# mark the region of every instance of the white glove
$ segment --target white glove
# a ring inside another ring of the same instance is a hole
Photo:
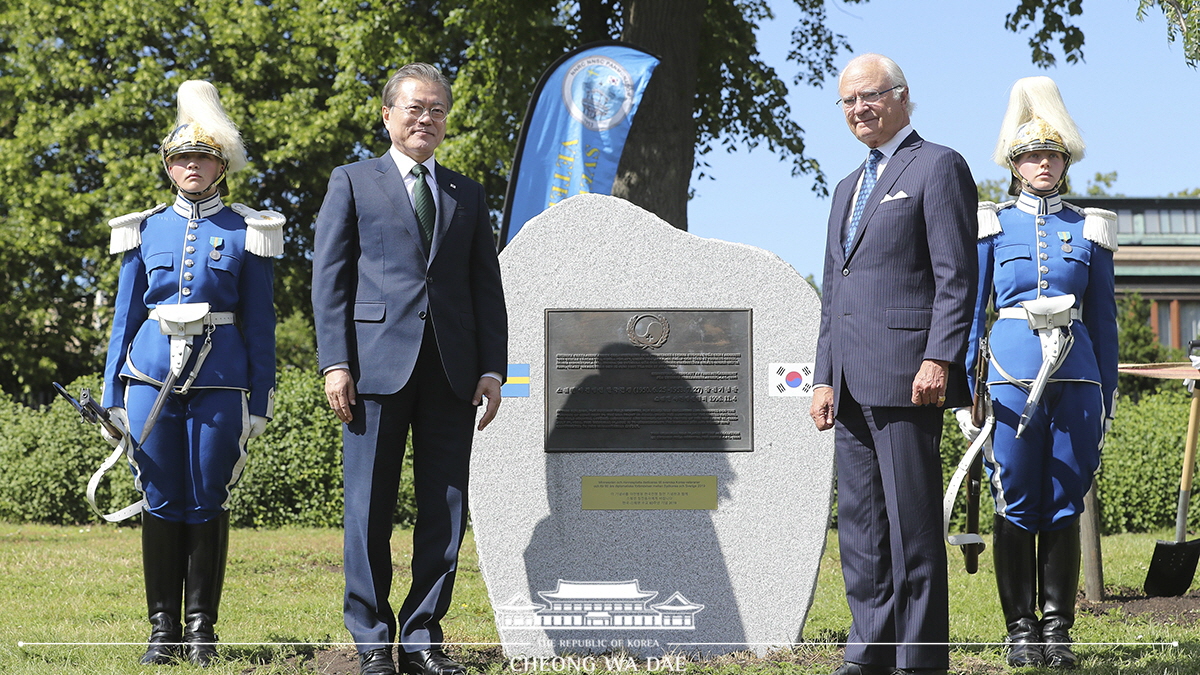
[[[269,419],[263,416],[251,415],[250,418],[250,432],[248,438],[251,439],[255,438],[260,435],[265,431]]]
[[[110,421],[124,436],[129,436],[128,425],[128,419],[126,410],[121,407],[112,407],[108,409]],[[120,444],[120,439],[111,436],[103,425],[99,425],[101,436],[109,445],[115,448]]]
[[[955,409],[955,416],[961,431],[969,444],[974,442],[978,436],[981,430],[973,424],[972,417],[972,412],[970,408],[963,407]]]
[[[1113,419],[1106,417],[1103,422],[1102,435],[1098,445],[1098,449],[1101,450],[1105,447],[1106,439],[1112,427]]]

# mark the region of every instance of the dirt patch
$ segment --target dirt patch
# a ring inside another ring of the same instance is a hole
[[[1080,596],[1078,611],[1095,615],[1109,615],[1119,612],[1127,616],[1144,617],[1158,624],[1182,626],[1190,626],[1200,624],[1200,591],[1193,590],[1180,597],[1148,597],[1143,590],[1126,587],[1111,587],[1106,589],[1104,600],[1097,602],[1091,602]]]

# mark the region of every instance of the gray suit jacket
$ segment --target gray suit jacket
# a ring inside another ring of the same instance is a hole
[[[457,396],[470,400],[480,377],[486,372],[507,373],[507,318],[496,250],[483,188],[476,182],[437,164],[436,178],[439,189],[438,220],[428,256],[422,243],[419,226],[396,162],[386,155],[334,169],[315,227],[312,294],[320,368],[348,362],[359,394],[393,394],[406,384],[413,372],[427,321],[432,320],[445,372]]]
[[[848,254],[843,251],[844,233],[861,167],[841,181],[835,189],[829,221],[822,290],[822,307],[815,383],[833,385],[836,406],[845,383],[860,404],[870,406],[911,406],[912,382],[924,358],[953,362],[947,405],[964,405],[970,402],[962,366],[974,303],[977,271],[975,244],[977,233],[976,188],[965,160],[950,148],[927,142],[914,132],[903,141],[878,180],[859,223],[856,238]]]

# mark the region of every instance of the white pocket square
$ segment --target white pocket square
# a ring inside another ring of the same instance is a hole
[[[909,197],[904,191],[900,191],[894,195],[885,195],[881,201],[881,204],[886,203],[893,200],[901,199],[905,199]]]

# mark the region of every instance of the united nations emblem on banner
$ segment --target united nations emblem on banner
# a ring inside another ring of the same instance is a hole
[[[570,66],[563,80],[562,89],[562,98],[572,117],[592,131],[604,131],[620,124],[629,113],[634,103],[634,81],[628,71],[615,59],[601,55],[592,55],[581,59]]]

